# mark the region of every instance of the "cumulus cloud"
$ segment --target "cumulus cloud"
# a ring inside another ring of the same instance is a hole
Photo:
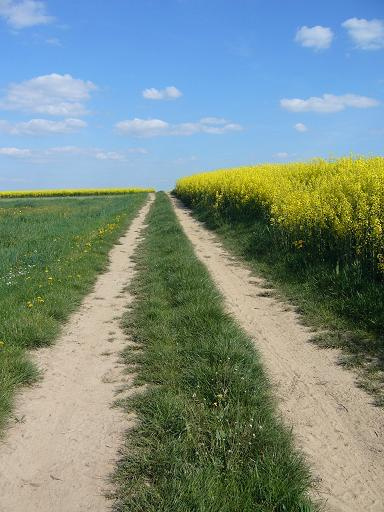
[[[342,23],[342,26],[347,29],[349,35],[358,48],[365,50],[374,50],[384,48],[384,20],[374,19],[370,20],[354,18],[351,18]]]
[[[294,126],[295,130],[299,132],[304,132],[308,131],[308,127],[305,124],[301,123],[296,123]]]
[[[174,86],[169,86],[163,89],[149,88],[143,90],[142,95],[145,99],[156,100],[165,100],[176,99],[182,96],[182,92]]]
[[[0,102],[0,109],[13,110],[49,115],[60,116],[80,116],[87,113],[84,103],[90,98],[90,93],[97,88],[92,82],[74,78],[69,74],[62,75],[54,73],[53,74],[40,76],[20,83],[9,84],[6,95]]]
[[[327,27],[319,26],[320,25],[312,27],[303,26],[296,31],[295,41],[305,47],[309,47],[318,50],[329,48],[332,42],[333,38],[333,33],[331,29]]]
[[[292,99],[283,99],[279,101],[282,108],[295,112],[304,112],[309,111],[323,113],[331,113],[341,111],[348,107],[357,108],[365,108],[374,107],[379,105],[379,101],[373,98],[351,94],[339,95],[339,96],[331,94],[324,94],[320,97],[311,97],[307,99],[294,98]]]
[[[175,136],[188,136],[198,133],[219,134],[223,134],[228,132],[239,131],[243,129],[241,125],[230,122],[224,119],[212,117],[205,117],[196,122],[191,122],[176,124],[171,124],[159,119],[151,119],[145,120],[137,118],[130,120],[122,121],[116,124],[117,130],[122,134],[131,135],[137,137]]]
[[[12,123],[4,120],[0,120],[0,131],[4,132],[11,135],[31,135],[54,134],[59,134],[72,133],[86,127],[87,123],[79,119],[70,118],[60,121],[55,121],[44,119],[34,119],[24,122],[18,122]]]
[[[23,0],[19,1],[11,0],[0,0],[0,16],[5,19],[8,25],[15,29],[20,29],[50,23],[55,20],[53,17],[48,15],[46,9],[45,2],[33,0]]]

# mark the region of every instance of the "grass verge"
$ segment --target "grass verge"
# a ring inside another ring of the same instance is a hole
[[[30,383],[38,377],[37,370],[28,357],[27,350],[51,343],[59,333],[60,325],[79,304],[82,298],[90,289],[98,273],[105,267],[109,250],[126,228],[146,199],[147,194],[131,194],[126,196],[70,199],[34,199],[2,200],[0,206],[0,397],[0,431],[11,410],[14,393],[18,386]]]
[[[351,266],[339,271],[330,264],[304,260],[297,252],[283,253],[277,249],[273,229],[267,222],[260,220],[247,221],[213,216],[203,208],[195,207],[194,216],[217,234],[225,247],[237,256],[248,262],[256,273],[266,278],[271,285],[276,287],[283,297],[296,305],[304,323],[317,329],[320,333],[313,335],[313,342],[324,348],[341,348],[343,355],[339,363],[356,370],[358,377],[358,384],[372,394],[377,405],[384,406],[384,288],[382,283],[367,279]]]
[[[138,272],[132,288],[136,298],[132,309],[123,319],[125,328],[135,342],[124,354],[126,363],[137,367],[137,385],[147,384],[147,390],[122,403],[127,411],[134,411],[138,419],[136,428],[127,435],[126,449],[116,474],[118,486],[118,510],[129,512],[263,512],[302,512],[315,510],[307,495],[311,479],[300,455],[293,449],[291,435],[279,420],[266,377],[252,343],[223,309],[222,300],[206,269],[197,259],[176,218],[168,198],[160,193],[149,215],[149,226],[137,257]]]

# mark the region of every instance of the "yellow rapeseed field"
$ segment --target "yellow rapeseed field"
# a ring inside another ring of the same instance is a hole
[[[80,196],[103,195],[113,195],[126,194],[140,192],[154,192],[154,189],[150,188],[117,188],[113,189],[70,189],[36,190],[6,191],[0,191],[0,198],[10,198],[33,197],[49,197],[72,196]]]
[[[230,218],[264,219],[272,225],[279,234],[280,240],[288,247],[328,259],[335,259],[337,265],[344,261],[368,268],[376,273],[384,273],[384,157],[361,158],[345,157],[329,161],[318,159],[306,163],[268,164],[207,172],[178,180],[176,187],[176,194],[190,205],[203,207],[214,215]]]

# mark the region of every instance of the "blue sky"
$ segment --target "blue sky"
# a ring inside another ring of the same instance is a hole
[[[383,155],[384,125],[384,2],[380,0],[181,0],[44,0],[0,0],[0,36],[1,58],[0,91],[0,189],[76,187],[152,186],[168,190],[180,176],[216,168],[354,154]]]

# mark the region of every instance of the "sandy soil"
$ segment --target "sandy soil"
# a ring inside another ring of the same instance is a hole
[[[265,283],[262,279],[253,277],[246,267],[238,264],[220,245],[215,236],[198,223],[178,201],[174,200],[177,215],[199,258],[204,262],[222,293],[228,309],[254,341],[274,385],[285,422],[292,427],[298,445],[305,454],[318,481],[316,495],[322,502],[325,510],[333,512],[384,512],[384,411],[371,405],[371,399],[366,393],[356,387],[353,373],[337,365],[338,351],[319,349],[309,342],[311,335],[308,329],[301,325],[298,317],[288,305],[266,295]]]
[[[35,352],[35,360],[44,373],[43,381],[20,394],[16,407],[15,419],[0,446],[0,512],[98,512],[110,510],[110,506],[103,494],[109,488],[108,477],[113,470],[124,432],[129,426],[126,416],[117,408],[110,408],[119,389],[132,383],[133,376],[123,373],[123,365],[119,363],[119,353],[128,342],[119,326],[120,319],[131,297],[123,290],[130,281],[134,272],[134,265],[130,259],[138,243],[150,202],[147,202],[125,235],[110,253],[110,264],[108,270],[98,278],[93,292],[85,298],[78,312],[71,317],[55,346]]]

